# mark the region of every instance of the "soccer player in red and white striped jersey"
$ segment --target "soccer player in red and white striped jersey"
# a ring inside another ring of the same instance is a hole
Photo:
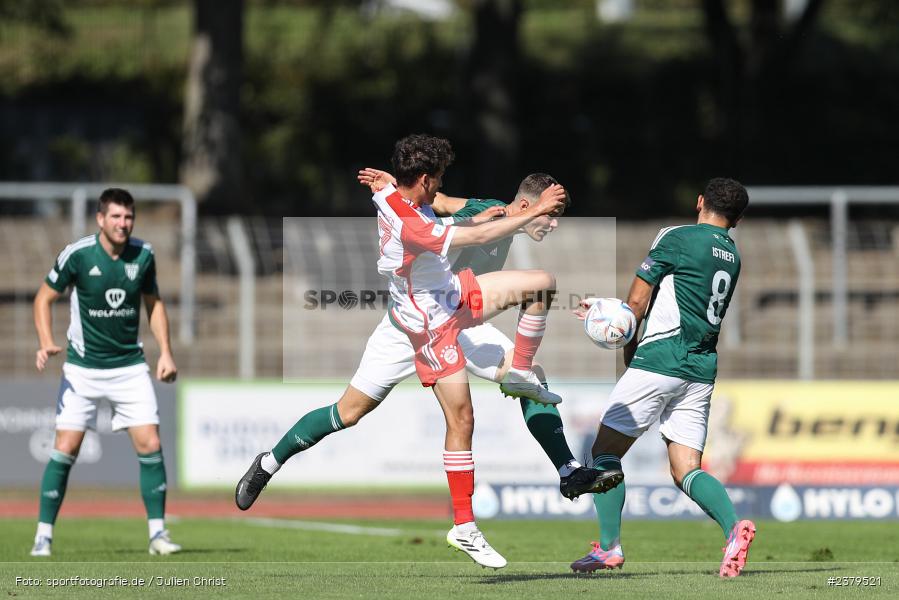
[[[415,350],[415,367],[423,386],[432,387],[445,415],[447,426],[444,458],[454,509],[454,526],[447,535],[447,542],[486,567],[502,568],[507,561],[488,544],[474,522],[471,501],[474,485],[474,464],[472,454],[473,413],[464,358],[456,338],[461,330],[477,325],[512,306],[522,306],[512,364],[500,388],[508,395],[557,405],[562,399],[541,386],[531,367],[545,329],[546,317],[555,285],[555,277],[544,271],[499,271],[476,276],[468,269],[454,275],[447,254],[451,249],[485,244],[511,235],[537,217],[555,214],[564,209],[565,192],[561,185],[548,186],[535,204],[518,215],[468,227],[445,225],[435,221],[430,207],[441,185],[443,173],[454,157],[448,141],[425,135],[411,135],[397,142],[392,161],[396,185],[379,179],[370,183],[378,213],[379,248],[378,271],[388,278],[391,304],[389,313],[392,323],[408,336]]]

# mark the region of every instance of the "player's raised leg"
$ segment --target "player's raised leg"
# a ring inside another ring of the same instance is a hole
[[[625,561],[621,543],[621,518],[626,495],[626,486],[622,483],[613,489],[593,496],[599,526],[600,538],[599,542],[593,542],[591,551],[584,557],[572,563],[571,567],[574,572],[590,572],[601,569],[621,568]],[[621,471],[621,459],[637,439],[624,434],[602,423],[592,449],[593,461],[593,469]]]
[[[702,452],[698,450],[666,439],[672,477],[677,485],[713,519],[719,524],[727,543],[723,549],[724,555],[719,572],[720,577],[735,577],[739,575],[746,564],[749,548],[754,538],[756,528],[752,521],[738,519],[735,509],[723,485],[714,477],[701,469]]]
[[[39,518],[33,546],[30,556],[50,556],[54,525],[65,496],[70,470],[76,459],[85,435],[85,431],[67,430],[57,430],[54,448],[51,453],[42,478],[40,490]]]
[[[512,363],[514,351],[514,343],[502,332],[491,324],[487,323],[461,331],[458,337],[469,373],[486,380],[501,383]],[[543,405],[527,399],[520,399],[520,405],[525,423],[529,431],[561,475],[567,475],[579,467],[580,463],[575,460],[564,436],[563,426],[557,407],[550,405]],[[534,361],[533,370],[541,384],[548,389],[545,373],[542,367]]]
[[[360,363],[348,386],[337,403],[318,408],[301,417],[283,436],[271,450],[257,455],[247,471],[237,484],[235,494],[236,505],[242,510],[249,509],[271,478],[289,458],[300,452],[307,450],[332,433],[351,427],[373,410],[385,399],[396,385],[415,372],[414,359],[415,353],[407,336],[391,324],[389,318],[385,316],[369,337]]]
[[[235,492],[235,502],[241,510],[249,509],[273,476],[287,460],[296,454],[312,447],[328,435],[352,426],[379,405],[379,401],[349,385],[337,403],[318,408],[304,415],[288,430],[271,450],[257,455],[247,471],[237,484]]]
[[[573,499],[585,493],[602,493],[623,482],[623,473],[618,469],[597,469],[581,465],[574,457],[564,437],[562,421],[558,409],[551,405],[543,405],[527,399],[520,400],[523,415],[529,431],[558,471],[560,478],[560,494],[566,498]]]
[[[504,394],[518,398],[526,398],[544,404],[557,404],[562,401],[561,397],[544,388],[532,369],[533,361],[544,335],[547,316],[556,284],[554,275],[542,270],[525,271],[507,271],[487,273],[476,277],[483,299],[484,320],[489,319],[512,306],[521,306],[512,362],[500,386]]]
[[[520,407],[528,430],[557,470],[560,477],[560,493],[570,500],[588,492],[597,493],[605,491],[623,481],[623,473],[610,471],[601,471],[581,465],[574,457],[565,437],[563,424],[557,407],[538,403],[528,399],[520,399]],[[514,347],[505,336],[489,323],[479,327],[467,330],[459,336],[471,372],[483,378],[501,382],[512,362]],[[541,365],[534,362],[533,370],[542,385],[549,390],[545,373]],[[503,347],[509,347],[508,351],[502,352]]]
[[[465,553],[478,564],[496,569],[506,566],[506,560],[491,547],[475,523],[471,500],[474,489],[474,463],[472,453],[472,437],[474,425],[474,418],[466,370],[461,369],[437,381],[432,388],[445,415],[446,427],[444,461],[452,502],[454,517],[454,527],[446,534],[447,543],[452,547]]]

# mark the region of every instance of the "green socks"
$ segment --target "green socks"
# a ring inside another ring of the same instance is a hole
[[[724,487],[718,480],[700,469],[695,469],[685,476],[681,485],[682,490],[722,527],[725,539],[730,533],[737,521],[737,515]],[[605,551],[620,543],[621,516],[625,500],[625,487],[623,483],[606,493],[593,495],[594,502],[600,527],[600,545]],[[604,470],[621,468],[620,459],[613,455],[601,455],[594,458],[593,468]]]
[[[140,465],[140,485],[142,498],[148,515],[148,519],[163,519],[165,511],[166,487],[166,477],[165,468],[161,450],[146,454],[137,454]]]
[[[298,420],[276,445],[271,452],[279,464],[284,464],[286,460],[295,454],[309,448],[329,434],[344,428],[337,409],[337,403],[311,411]]]
[[[38,535],[50,536],[65,494],[69,473],[76,457],[61,452],[57,450],[53,450],[43,475],[41,486]],[[164,518],[166,491],[166,475],[161,451],[138,455],[140,466],[140,483],[141,493],[148,517],[151,521],[158,520],[160,524]]]
[[[733,505],[723,485],[716,479],[700,469],[695,469],[684,476],[681,486],[682,490],[693,500],[712,518],[722,527],[725,538],[728,537],[737,521],[737,516]]]
[[[53,449],[44,472],[41,484],[40,493],[39,522],[53,525],[56,519],[66,491],[68,476],[75,459],[75,457]]]
[[[531,434],[538,443],[557,469],[568,463],[574,459],[563,433],[563,424],[558,409],[551,405],[543,405],[527,399],[521,399],[520,404],[526,424]]]
[[[69,473],[76,458],[53,449],[42,479],[39,518],[40,523],[54,525],[65,494]],[[138,454],[140,466],[140,481],[141,493],[149,519],[160,519],[164,518],[166,490],[166,477],[161,450],[147,454]]]
[[[626,493],[625,483],[623,482],[616,487],[602,494],[593,494],[593,498],[600,529],[600,545],[604,550],[608,550],[620,543],[620,537],[622,513],[625,501]],[[613,455],[605,454],[593,458],[593,468],[600,470],[621,469],[621,462],[619,457]]]

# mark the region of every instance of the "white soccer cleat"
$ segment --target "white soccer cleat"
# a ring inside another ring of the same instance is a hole
[[[32,557],[51,557],[51,545],[52,541],[51,537],[41,536],[36,539],[34,545],[30,553]]]
[[[169,537],[169,533],[167,530],[163,530],[154,535],[150,541],[149,548],[149,555],[167,555],[179,552],[181,550],[181,546],[172,542]]]
[[[509,368],[503,380],[500,384],[500,389],[505,395],[517,398],[525,398],[544,405],[555,405],[562,402],[562,398],[558,395],[547,390],[541,383],[535,374],[531,370],[526,371],[512,368]]]
[[[492,548],[483,535],[477,528],[467,532],[460,531],[455,525],[448,533],[446,537],[449,546],[468,555],[474,562],[486,568],[500,569],[507,565],[506,559]]]

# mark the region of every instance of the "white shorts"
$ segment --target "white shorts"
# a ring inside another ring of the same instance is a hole
[[[382,401],[398,383],[415,374],[415,353],[407,335],[391,324],[386,314],[369,338],[359,366],[350,383],[355,388],[377,401]],[[495,382],[497,372],[509,350],[514,349],[514,343],[493,325],[487,323],[463,330],[457,338],[467,362],[467,370],[475,376]]]
[[[65,362],[57,403],[56,429],[81,431],[96,429],[98,404],[103,398],[109,402],[113,414],[111,423],[113,432],[134,426],[159,424],[157,400],[149,374],[147,363],[112,369],[89,369]]]
[[[608,405],[602,418],[602,424],[630,437],[639,437],[658,419],[660,423],[660,432],[664,438],[702,452],[706,440],[710,401],[714,384],[687,381],[679,378],[629,367],[610,393]]]

